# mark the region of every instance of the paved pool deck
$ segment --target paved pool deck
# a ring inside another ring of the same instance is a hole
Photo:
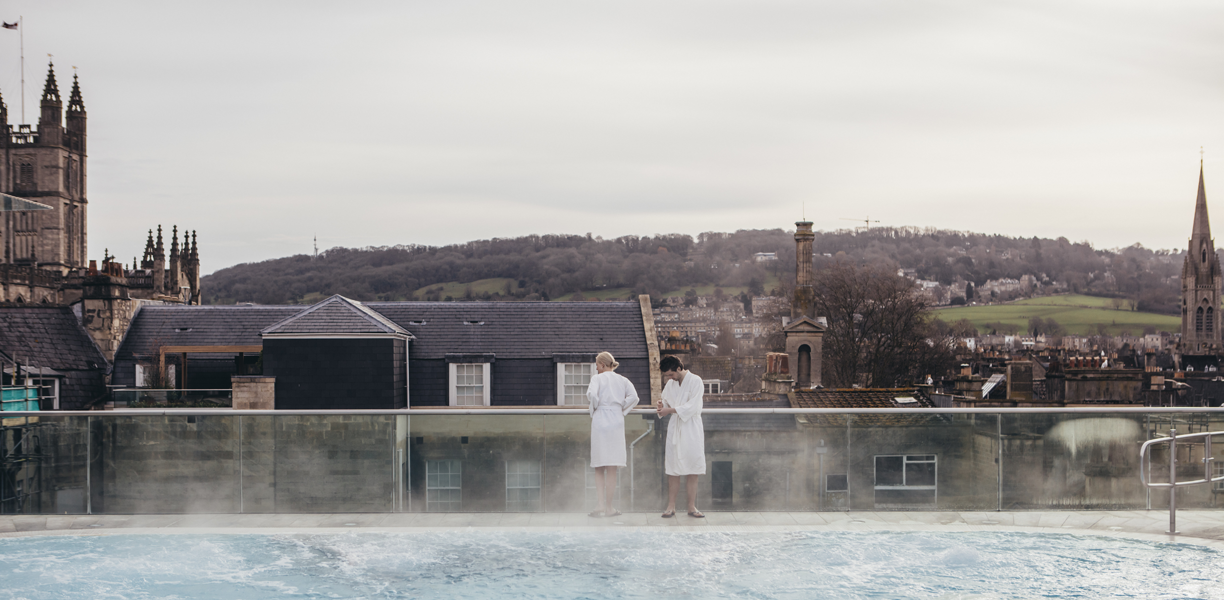
[[[1180,535],[1168,535],[1168,511],[1149,511],[901,512],[707,512],[704,520],[681,514],[664,520],[659,513],[627,513],[613,518],[593,518],[581,513],[436,513],[118,515],[0,515],[0,538],[46,535],[168,534],[183,533],[261,533],[412,532],[463,529],[592,531],[611,528],[682,531],[1000,531],[1085,534],[1198,544],[1224,551],[1224,510],[1182,510],[1176,515]]]

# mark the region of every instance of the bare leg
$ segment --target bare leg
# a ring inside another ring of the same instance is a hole
[[[595,476],[596,498],[597,504],[595,510],[596,512],[607,511],[604,502],[605,496],[604,492],[605,486],[604,473],[605,467],[595,467],[594,470]]]
[[[680,485],[680,476],[672,476],[668,475],[668,504],[665,513],[674,513],[676,501]]]
[[[688,512],[697,512],[695,501],[697,493],[697,489],[698,475],[692,474],[694,475],[687,475],[686,488],[688,507]],[[673,495],[673,506],[674,504],[674,493]]]
[[[604,505],[606,508],[606,513],[610,514],[617,511],[614,506],[615,502],[616,489],[618,470],[616,466],[603,467],[605,475],[605,486],[606,498]]]

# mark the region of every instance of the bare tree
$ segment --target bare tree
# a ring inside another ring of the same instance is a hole
[[[857,383],[872,387],[889,387],[912,384],[928,375],[940,376],[953,366],[952,350],[954,341],[947,331],[940,333],[928,321],[928,299],[917,292],[912,282],[889,269],[873,266],[858,267],[846,261],[836,261],[814,277],[817,315],[828,317],[828,323],[823,342],[823,378],[830,386],[847,387]]]

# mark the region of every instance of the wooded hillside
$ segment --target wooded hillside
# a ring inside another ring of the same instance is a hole
[[[333,248],[315,258],[305,255],[237,265],[203,277],[202,286],[207,303],[253,302],[263,304],[301,303],[337,293],[361,300],[557,299],[578,292],[624,291],[626,296],[647,293],[658,296],[666,292],[700,286],[742,287],[753,293],[785,293],[794,280],[795,248],[792,233],[779,229],[704,233],[695,238],[679,234],[648,237],[627,236],[615,239],[573,235],[535,235],[509,239],[483,240],[441,247],[413,245],[357,249]],[[1088,243],[1073,243],[1065,239],[1023,238],[917,228],[874,228],[817,233],[814,243],[817,270],[838,259],[915,270],[918,277],[949,285],[960,279],[980,285],[989,280],[1033,275],[1039,281],[1064,284],[1066,291],[1125,298],[1138,310],[1176,313],[1182,252],[1150,250],[1137,245],[1117,251],[1093,249]],[[752,257],[759,252],[776,252],[777,261],[755,262]],[[473,287],[468,283],[499,278],[506,281]]]

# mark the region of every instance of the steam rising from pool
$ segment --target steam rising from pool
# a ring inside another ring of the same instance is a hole
[[[983,598],[1223,598],[1224,555],[1202,547],[1083,536],[1000,533],[757,533],[609,531],[605,532],[459,531],[443,533],[369,533],[277,535],[129,535],[0,539],[0,598],[227,598],[431,598],[492,600],[498,598]]]

